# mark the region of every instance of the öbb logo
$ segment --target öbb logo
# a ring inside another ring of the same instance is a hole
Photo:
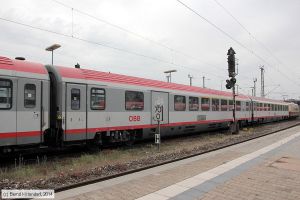
[[[139,116],[129,116],[129,121],[132,122],[136,121],[140,121],[141,117]]]

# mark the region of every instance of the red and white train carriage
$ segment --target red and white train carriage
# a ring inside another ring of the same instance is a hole
[[[0,57],[0,146],[4,149],[26,145],[41,145],[62,146],[73,142],[86,143],[91,143],[99,145],[103,142],[112,142],[129,141],[153,137],[153,132],[156,127],[156,122],[153,118],[155,113],[155,104],[163,105],[163,118],[161,122],[163,136],[187,133],[204,130],[209,130],[227,127],[232,121],[232,111],[233,105],[231,93],[197,87],[127,76],[84,69],[44,65],[23,61]],[[289,118],[289,103],[280,101],[242,95],[237,96],[237,118],[241,124],[247,123],[272,121]]]

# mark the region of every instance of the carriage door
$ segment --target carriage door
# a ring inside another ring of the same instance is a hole
[[[42,83],[40,80],[28,79],[18,79],[17,103],[17,144],[21,144],[40,143],[42,138],[41,131],[41,110],[42,104],[41,106],[42,99],[41,95],[42,91]]]
[[[160,113],[161,117],[161,124],[165,124],[169,123],[169,93],[163,92],[152,91],[151,94],[152,92],[152,114],[151,121],[152,119],[152,124],[157,124],[157,121],[153,119],[155,119],[157,114]],[[163,107],[162,111],[157,109],[156,105],[162,105]]]
[[[68,141],[81,140],[85,140],[86,138],[86,89],[86,85],[78,84],[71,84],[67,83],[66,86],[66,104],[65,121],[66,119],[65,128],[65,140]]]

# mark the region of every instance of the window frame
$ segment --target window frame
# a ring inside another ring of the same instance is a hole
[[[182,95],[174,95],[174,111],[186,111],[186,96]],[[176,109],[175,102],[176,97],[184,97],[184,106],[185,104],[184,109],[180,110]]]
[[[236,101],[236,111],[242,111],[242,101],[241,101]],[[238,106],[238,102],[239,102],[239,109]]]
[[[72,88],[71,91],[71,110],[80,110],[81,108],[81,104],[80,106],[81,102],[81,92],[79,88]],[[79,100],[76,101],[79,101],[79,105],[78,109],[74,109],[73,107],[72,100],[73,102],[72,97],[72,93],[73,95],[72,91],[74,91],[75,90],[79,91]]]
[[[106,90],[103,88],[92,87],[90,91],[90,109],[93,110],[105,110],[106,108]],[[91,92],[94,90],[92,89],[101,90],[105,93],[103,93],[104,97],[104,107],[103,109],[99,108],[96,108],[92,107],[92,94],[97,94],[99,93],[95,93]]]
[[[221,106],[220,105],[221,108],[220,111],[228,111],[228,100],[226,99],[221,99],[221,104],[220,103]],[[225,105],[223,104],[222,103],[222,102],[226,101],[226,109],[226,110],[222,108],[222,105],[224,108]]]
[[[144,92],[139,91],[127,90],[125,92],[125,110],[128,111],[143,111],[145,108],[145,97]],[[143,105],[142,109],[135,109],[137,108],[133,109],[128,109],[126,105],[126,101],[127,103],[126,98],[127,93],[129,93],[130,92],[141,93],[143,98]]]
[[[210,111],[211,105],[210,106],[211,103],[210,98],[204,97],[202,97],[201,100],[201,111]],[[206,110],[207,109],[203,110],[203,105],[206,105],[204,104],[203,104],[202,100],[204,99],[208,99],[208,109]]]
[[[229,100],[228,103],[228,111],[233,111],[234,109],[234,105],[233,100]],[[230,105],[230,103],[231,103],[231,104]]]
[[[0,78],[0,81],[8,81],[10,83],[10,87],[6,87],[2,86],[5,88],[10,88],[11,89],[10,93],[11,95],[10,102],[9,103],[10,107],[4,108],[0,108],[0,110],[8,110],[12,109],[13,105],[13,84],[12,80],[8,79]]]
[[[247,101],[245,103],[245,111],[250,111],[250,103],[251,102]]]
[[[211,111],[215,111],[216,112],[220,111],[220,99],[214,98],[212,98],[211,101]],[[217,101],[218,103],[219,104],[215,104],[212,102]],[[215,109],[214,108],[213,110],[214,106],[216,106]]]
[[[31,83],[27,83],[25,84],[24,85],[24,108],[26,108],[31,109],[36,108],[37,98],[37,94],[36,96],[37,90],[36,84]],[[30,106],[27,106],[31,104],[26,104],[26,100],[27,100],[29,99],[25,99],[25,96],[26,92],[25,94],[26,88],[26,86],[27,86],[31,85],[34,86],[34,92],[35,90],[34,97],[34,105]]]
[[[199,111],[199,98],[198,97],[190,96],[189,97],[189,111]],[[197,109],[191,109],[191,106],[190,99],[197,99],[197,107],[198,105]],[[174,108],[175,110],[175,107]]]

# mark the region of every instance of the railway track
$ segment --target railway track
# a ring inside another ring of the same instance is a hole
[[[300,125],[300,121],[296,119],[295,123],[288,126],[264,133],[249,136],[248,138],[246,137],[243,139],[238,140],[231,143],[221,145],[201,152],[183,156],[178,158],[172,159],[150,165],[145,166],[135,169],[129,170],[111,175],[103,177],[96,178],[84,181],[83,181],[68,185],[55,188],[55,192],[60,192],[87,185],[95,183],[104,181],[122,176],[138,172],[152,168],[163,165],[175,162],[189,158],[197,156],[204,154],[222,149],[242,143],[256,139],[262,137],[269,135],[298,126]]]

